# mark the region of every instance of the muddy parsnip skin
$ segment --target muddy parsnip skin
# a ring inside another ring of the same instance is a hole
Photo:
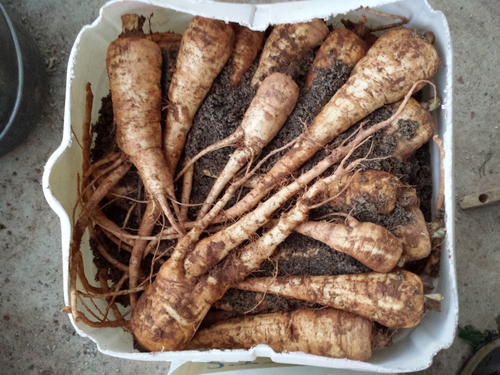
[[[162,267],[155,280],[140,297],[133,311],[130,322],[130,326],[136,339],[143,349],[154,352],[182,350],[193,335],[212,304],[222,297],[226,289],[218,287],[216,280],[211,277],[204,276],[196,280],[181,280],[172,278],[170,267]]]
[[[255,278],[248,278],[235,286],[240,289],[257,292],[275,294],[352,312],[391,328],[405,328],[412,327],[419,323],[424,311],[424,302],[423,283],[417,275],[404,270],[387,273],[371,273],[333,276],[294,276]]]
[[[253,86],[259,85],[262,80],[272,71],[282,71],[286,69],[293,63],[301,59],[306,52],[316,47],[328,35],[329,30],[324,21],[317,19],[311,21],[302,23],[276,25],[267,38],[261,54],[258,67],[252,79],[251,84]]]
[[[253,207],[270,191],[304,163],[325,145],[331,141],[337,136],[378,108],[386,104],[396,102],[402,99],[418,80],[430,80],[437,71],[439,60],[436,50],[429,42],[418,35],[415,30],[400,28],[388,32],[381,36],[362,59],[355,66],[348,81],[337,92],[310,125],[305,136],[298,141],[262,178],[256,187],[252,190],[242,199],[225,212],[226,218],[236,218]],[[422,84],[417,87],[422,88]]]
[[[422,259],[426,257],[430,254],[432,246],[430,236],[426,222],[422,212],[417,206],[411,206],[411,205],[404,208],[409,212],[410,212],[413,218],[410,222],[403,224],[391,229],[391,231],[401,242],[403,251],[402,256],[405,261],[412,261]]]
[[[323,309],[302,309],[291,312],[263,314],[252,316],[231,319],[225,322],[219,322],[207,328],[200,329],[188,345],[188,349],[248,349],[260,344],[267,344],[276,352],[302,352],[315,355],[364,361],[370,359],[372,352],[371,342],[372,336],[372,323],[366,319],[347,312],[328,308]]]
[[[247,27],[236,24],[232,24],[235,35],[235,39],[233,51],[230,60],[230,64],[232,71],[230,81],[231,85],[235,86],[240,82],[243,75],[250,67],[261,49],[264,39],[265,33],[263,32],[251,30]]]
[[[376,206],[378,214],[388,214],[392,212],[396,205],[398,190],[401,184],[397,178],[388,172],[377,170],[366,170],[352,173],[346,175],[328,187],[328,195],[330,199],[327,203],[333,207],[340,208],[352,207],[358,203],[367,202]]]
[[[153,195],[165,193],[164,186],[172,186],[172,181],[168,181],[167,174],[160,172],[166,170],[165,160],[161,152],[161,94],[160,83],[162,58],[160,48],[153,42],[138,36],[130,36],[128,37],[121,37],[112,42],[109,48],[106,61],[111,90],[118,145],[123,152],[131,157],[134,165],[136,165],[148,192]]]
[[[309,72],[306,78],[305,85],[306,89],[311,86],[311,84],[317,74],[317,69],[328,68],[330,67],[338,62],[348,66],[353,66],[365,55],[368,48],[363,40],[354,33],[344,28],[337,28],[330,32],[322,43],[317,52],[313,61],[312,68]]]
[[[232,27],[223,21],[196,16],[190,22],[182,38],[176,62],[176,68],[168,92],[168,110],[163,142],[164,151],[169,167],[170,172],[174,174],[183,150],[187,135],[191,127],[193,118],[201,103],[211,87],[214,80],[227,62],[231,53],[234,41],[234,33]]]
[[[408,102],[404,110],[398,118],[398,119],[385,128],[384,132],[395,137],[396,145],[394,150],[391,156],[392,156],[400,160],[406,159],[415,153],[415,151],[426,143],[433,134],[435,126],[435,120],[431,113],[426,109],[416,100],[412,98]],[[402,134],[399,127],[405,122],[409,122],[416,126],[413,136]],[[392,106],[397,108],[397,102]]]
[[[360,222],[351,217],[348,217],[345,224],[341,223],[321,222],[308,221],[295,227],[295,231],[299,233],[315,239],[328,245],[333,249],[347,254],[358,260],[371,269],[378,272],[388,272],[394,269],[400,258],[403,250],[400,241],[391,232],[379,225],[368,222]]]

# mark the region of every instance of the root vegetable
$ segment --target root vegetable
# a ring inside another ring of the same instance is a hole
[[[350,77],[344,86],[336,93],[309,127],[305,136],[300,139],[286,155],[282,157],[260,181],[257,187],[253,189],[241,200],[225,212],[226,218],[236,218],[253,207],[270,191],[297,169],[325,145],[341,133],[376,109],[388,103],[400,101],[416,81],[423,80],[428,80],[433,77],[437,69],[439,61],[437,53],[432,44],[418,35],[415,30],[401,28],[389,31],[380,38],[356,65]],[[422,88],[423,83],[417,87]]]
[[[231,85],[235,86],[240,82],[243,75],[249,68],[257,56],[262,47],[264,39],[264,32],[255,31],[243,26],[236,24],[232,24],[235,35],[235,39],[233,51],[230,60],[230,65],[232,70],[232,74],[230,80]]]
[[[422,282],[416,274],[403,270],[386,273],[375,272],[353,275],[323,276],[311,276],[248,278],[235,286],[240,289],[250,291],[275,294],[348,311],[357,314],[391,328],[406,328],[415,326],[419,323],[424,312],[424,305],[425,301]]]
[[[308,90],[311,86],[314,79],[317,75],[317,71],[321,69],[326,69],[336,64],[341,63],[347,66],[353,66],[366,54],[367,48],[366,44],[354,33],[344,28],[337,28],[330,32],[324,40],[316,53],[315,57],[312,64],[312,68],[307,75],[305,83],[305,90]]]
[[[163,140],[164,151],[171,174],[175,174],[176,169],[183,150],[187,134],[191,127],[193,118],[201,103],[208,92],[213,82],[228,60],[233,47],[234,37],[233,29],[223,21],[196,16],[192,19],[183,35],[176,63],[176,69],[173,75],[168,92],[169,106]]]
[[[378,272],[389,272],[397,265],[402,253],[402,246],[400,242],[391,232],[377,224],[366,222],[360,223],[352,217],[346,217],[346,224],[308,221],[295,227],[295,231],[320,241],[326,244],[336,250],[347,254],[358,260],[371,269]]]
[[[328,204],[333,207],[338,208],[351,208],[359,204],[369,203],[374,204],[378,213],[383,214],[389,214],[394,210],[398,197],[398,192],[402,185],[397,178],[388,172],[376,170],[366,170],[364,171],[359,171],[355,173],[347,174],[337,181],[328,187]]]
[[[162,58],[160,48],[155,42],[147,40],[141,36],[144,19],[134,15],[124,15],[122,19],[123,25],[123,31],[119,38],[112,42],[107,50],[106,63],[111,91],[117,144],[123,152],[129,156],[136,167],[147,191],[160,206],[173,227],[180,233],[185,233],[176,221],[167,201],[168,196],[175,197],[173,186],[173,179],[162,153],[161,132],[161,91],[160,87]]]
[[[311,21],[302,23],[276,25],[267,38],[262,51],[258,67],[250,83],[254,86],[259,85],[262,80],[272,71],[278,71],[283,72],[288,69],[290,65],[298,61],[309,51],[316,47],[327,35],[329,31],[324,21],[317,19]]]
[[[77,284],[77,276],[82,265],[80,249],[80,245],[86,228],[89,224],[92,213],[97,206],[105,196],[110,189],[130,170],[132,164],[124,154],[121,154],[118,160],[121,163],[114,169],[102,180],[100,184],[91,195],[89,195],[87,200],[78,219],[74,225],[70,247],[70,254],[69,258],[70,270],[69,286],[70,292],[70,304],[71,312],[76,322],[80,319],[84,320],[89,323],[88,319],[78,311],[77,304],[78,299]]]
[[[302,309],[287,313],[274,313],[231,319],[225,322],[216,323],[209,327],[200,329],[188,345],[188,349],[208,349],[212,348],[225,349],[248,349],[259,344],[267,344],[276,352],[302,352],[315,355],[356,360],[368,360],[372,353],[372,323],[366,319],[347,312],[328,308],[323,309]]]
[[[398,159],[402,160],[406,159],[412,155],[430,139],[433,133],[435,125],[435,120],[431,113],[420,103],[414,99],[408,101],[404,111],[399,118],[388,126],[383,132],[387,135],[391,135],[395,138],[396,146],[391,156]],[[392,106],[397,109],[398,103],[394,103]]]
[[[277,133],[295,106],[299,92],[298,87],[289,75],[276,72],[267,76],[258,89],[238,128],[232,135],[203,151],[192,159],[185,169],[197,160],[209,150],[232,144],[238,145],[225,167],[216,180],[198,214],[198,219],[204,216],[209,210],[227,184],[246,163],[255,158],[261,153],[262,149]]]
[[[410,261],[422,259],[428,256],[431,250],[432,246],[431,240],[425,219],[421,211],[418,207],[409,205],[405,209],[412,215],[413,219],[408,223],[396,227],[390,230],[402,243],[403,254],[402,255],[405,261]]]

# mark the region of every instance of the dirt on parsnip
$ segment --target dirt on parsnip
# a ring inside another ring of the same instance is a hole
[[[206,147],[230,135],[238,126],[256,91],[248,85],[256,67],[256,61],[237,87],[229,86],[230,69],[226,67],[219,75],[193,121],[193,125],[187,140],[183,156],[190,158]],[[261,268],[253,276],[292,275],[308,274],[321,275],[368,272],[368,268],[350,256],[336,251],[324,244],[305,236],[293,233],[281,244],[272,258],[262,264]],[[320,69],[312,89],[302,93],[294,111],[278,134],[263,151],[261,158],[274,149],[282,146],[300,135],[330,98],[335,90],[343,84],[349,75],[351,68],[338,63],[332,70]],[[381,160],[369,160],[363,163],[362,168],[379,169],[393,173],[405,183],[415,187],[421,200],[421,208],[427,221],[431,220],[430,204],[432,185],[429,148],[425,144],[415,155],[403,162],[388,158]],[[226,147],[206,155],[195,163],[191,203],[202,203],[214,183],[214,178],[221,172],[234,148]],[[241,293],[230,290],[220,303],[239,305],[242,311],[293,309],[300,305],[297,301],[268,296],[253,295],[249,292]],[[97,161],[110,151],[117,150],[114,133],[110,96],[102,99],[98,122],[95,126],[97,135],[91,158]],[[132,232],[138,228],[145,204],[141,202],[132,208],[133,202],[127,199],[118,199],[105,208],[105,214],[121,226],[124,222]],[[359,220],[377,223],[389,228],[411,220],[409,214],[400,206],[390,215],[379,215],[370,204],[360,204],[348,212]],[[381,158],[391,154],[395,146],[395,140],[387,137],[381,142],[382,137],[380,133],[373,135],[374,146],[369,154],[370,142],[358,147],[351,160],[362,157]],[[343,141],[357,126],[355,124],[351,129],[334,140],[296,172],[295,176],[309,169]],[[125,187],[135,187],[137,191],[133,197],[140,201],[145,201],[143,188],[136,170],[132,169],[120,183]],[[175,61],[175,50],[165,58],[164,73],[162,84],[165,99],[173,67],[170,62]],[[124,273],[115,270],[99,253],[93,245],[97,268],[107,268],[117,282]],[[390,117],[392,110],[387,107],[383,107],[369,115],[367,126],[373,125]],[[104,241],[109,252],[127,264],[127,253],[110,241]],[[312,211],[310,219],[318,219],[339,211],[325,205]],[[399,129],[405,138],[412,139],[417,124],[410,122],[402,122]],[[157,251],[166,260],[174,242],[163,241]],[[259,173],[267,171],[286,150],[270,158],[262,167]],[[143,273],[151,273],[152,254],[143,261]],[[305,70],[312,61],[312,54],[301,63]],[[197,208],[193,207],[189,212],[191,220],[196,216]],[[294,204],[293,198],[280,212],[285,211]],[[304,73],[296,78],[301,88]],[[128,304],[126,296],[120,303]],[[160,267],[161,260],[155,266],[156,271]],[[162,229],[159,224],[154,233]],[[324,174],[331,172],[335,166]],[[247,192],[243,189],[242,196]]]

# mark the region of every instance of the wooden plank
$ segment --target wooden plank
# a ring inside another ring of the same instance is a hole
[[[485,206],[496,203],[500,201],[500,188],[494,189],[475,194],[466,196],[460,199],[459,204],[462,209],[467,209],[480,207]]]

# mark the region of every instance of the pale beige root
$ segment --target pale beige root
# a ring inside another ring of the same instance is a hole
[[[250,277],[235,286],[243,290],[279,295],[348,311],[362,316],[390,328],[406,328],[415,326],[419,323],[424,312],[424,298],[423,285],[418,275],[405,270],[401,270],[388,273],[373,272],[361,274],[350,274],[334,276],[296,276],[272,277]]]
[[[412,99],[408,101],[407,105],[399,118],[388,126],[384,131],[387,134],[395,137],[396,145],[394,150],[391,156],[401,160],[406,159],[415,153],[416,150],[429,141],[434,131],[435,125],[435,120],[431,113],[426,109],[416,100],[412,98]],[[414,134],[406,135],[401,131],[401,127],[404,127],[406,122],[415,127]],[[397,102],[392,106],[397,107]]]
[[[241,132],[236,149],[214,183],[198,214],[198,219],[204,216],[210,209],[212,205],[228,183],[244,165],[259,155],[264,147],[270,142],[281,128],[295,106],[299,93],[299,88],[289,75],[276,72],[267,76],[259,87],[242,120],[236,132]]]
[[[129,262],[129,288],[132,289],[136,288],[142,275],[140,271],[141,264],[148,241],[144,240],[136,240],[132,249]],[[153,230],[159,217],[159,213],[157,207],[153,204],[148,203],[144,212],[137,234],[139,236],[150,236]],[[134,308],[137,301],[137,293],[130,293],[130,303],[132,308]]]
[[[378,213],[383,214],[388,214],[392,212],[396,206],[398,194],[398,192],[402,185],[398,178],[388,172],[377,170],[366,170],[348,174],[329,186],[328,191],[328,204],[336,208],[346,208],[353,207],[357,204],[368,203],[375,205]]]
[[[338,62],[348,66],[354,65],[365,55],[368,48],[363,40],[362,40],[354,33],[344,28],[337,28],[330,32],[322,43],[317,52],[313,61],[311,70],[309,71],[305,81],[305,89],[307,89],[311,86],[312,82],[317,75],[317,70],[331,67]]]
[[[296,170],[319,150],[341,133],[376,109],[388,103],[393,103],[401,100],[416,82],[420,82],[416,88],[422,88],[425,82],[419,80],[428,80],[432,78],[437,70],[439,59],[435,48],[426,40],[420,37],[415,30],[401,28],[392,30],[381,36],[368,52],[355,66],[348,81],[336,93],[311,124],[306,133],[263,177],[256,188],[252,189],[245,197],[225,212],[226,218],[235,218],[254,207],[265,195]]]
[[[274,26],[264,45],[260,58],[258,67],[251,81],[252,86],[259,85],[262,80],[272,71],[282,71],[287,68],[293,63],[299,60],[310,50],[318,46],[323,39],[328,35],[329,30],[324,21],[318,19],[314,19],[309,22],[290,24],[282,24]]]
[[[409,223],[403,224],[391,229],[391,232],[402,242],[403,252],[402,256],[405,261],[410,261],[422,259],[428,256],[432,247],[431,240],[425,219],[420,209],[416,206],[408,206],[404,209],[412,214],[412,219]]]
[[[230,84],[235,86],[240,82],[243,75],[250,67],[261,49],[263,44],[265,33],[263,32],[251,30],[247,27],[236,24],[232,24],[235,35],[235,39],[233,51],[229,63],[232,69],[232,73],[230,79]]]
[[[372,323],[368,320],[350,313],[330,308],[323,309],[302,309],[291,312],[263,314],[231,319],[225,322],[220,322],[206,328],[200,329],[188,345],[187,349],[249,349],[260,344],[268,344],[276,353],[287,352],[300,352],[327,357],[342,358],[364,361],[368,360],[372,354]]]
[[[168,109],[166,123],[166,127],[163,138],[164,153],[169,167],[169,171],[174,175],[184,147],[187,135],[192,125],[192,119],[209,90],[213,82],[228,60],[232,50],[234,39],[233,29],[223,21],[196,16],[190,22],[183,35],[176,62],[176,69],[172,77],[168,92]]]
[[[74,224],[70,246],[69,255],[69,274],[70,306],[72,314],[76,322],[81,319],[87,321],[86,317],[79,312],[77,305],[78,301],[77,278],[79,271],[83,266],[80,250],[80,246],[85,230],[89,224],[93,211],[99,204],[106,195],[110,188],[116,184],[130,169],[132,164],[124,154],[120,155],[121,164],[111,171],[108,175],[95,190],[92,194],[88,196],[78,219]]]
[[[183,229],[179,226],[168,204],[167,197],[175,197],[173,185],[173,178],[162,152],[161,105],[162,100],[160,87],[162,58],[161,51],[157,44],[142,37],[142,19],[135,15],[125,15],[129,19],[134,16],[137,21],[137,28],[131,31],[124,31],[119,38],[112,42],[107,50],[106,63],[111,92],[117,144],[122,151],[129,156],[136,167],[147,191],[160,206],[172,225],[179,233],[183,233]],[[124,30],[129,30],[126,25],[124,20]]]
[[[189,166],[183,176],[183,181],[181,197],[181,218],[184,222],[188,220],[188,212],[193,184],[194,170],[194,165]],[[185,161],[189,164],[189,159]]]
[[[134,289],[137,285],[140,275],[140,264],[148,243],[148,241],[144,239],[137,239],[134,243],[130,263],[130,272],[129,285],[130,289]],[[161,208],[152,200],[150,200],[145,208],[144,215],[137,233],[138,236],[145,237],[150,236],[161,213]],[[146,39],[154,41],[159,46],[162,51],[178,50],[183,35],[170,32],[159,32],[157,33],[150,33],[143,35]],[[132,308],[135,304],[137,296],[136,292],[130,295],[130,300]],[[187,218],[183,217],[183,212],[181,208],[181,214],[178,220],[183,221]],[[119,192],[124,196],[123,192]]]
[[[299,233],[323,242],[335,250],[348,254],[362,263],[371,269],[378,272],[388,272],[394,269],[400,259],[402,252],[402,246],[399,240],[391,232],[379,225],[368,222],[360,222],[351,217],[347,217],[344,224],[338,223],[309,221],[301,224],[295,227],[295,231]]]

